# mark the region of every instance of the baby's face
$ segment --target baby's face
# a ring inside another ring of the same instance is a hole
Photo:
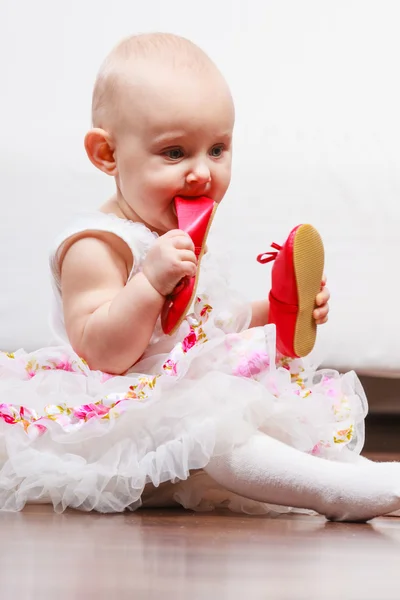
[[[143,73],[142,79],[138,77],[132,95],[128,89],[121,108],[125,126],[119,128],[115,137],[116,147],[114,154],[117,167],[117,181],[119,200],[129,207],[130,217],[141,222],[161,234],[178,226],[173,203],[174,197],[178,195],[195,199],[199,196],[206,195],[218,203],[222,200],[229,185],[231,176],[232,133],[234,122],[234,108],[228,88],[219,73],[211,69],[184,75],[169,69],[168,72]]]

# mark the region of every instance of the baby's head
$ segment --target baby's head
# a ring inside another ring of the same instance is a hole
[[[216,66],[201,49],[186,39],[170,34],[145,34],[130,37],[119,44],[106,59],[99,72],[94,89],[92,110],[93,128],[86,136],[85,145],[90,160],[103,171],[115,177],[117,188],[117,201],[120,209],[127,218],[144,223],[153,230],[163,233],[178,226],[172,202],[176,195],[194,198],[205,194],[217,202],[222,200],[230,182],[232,133],[234,122],[234,107],[228,86]]]

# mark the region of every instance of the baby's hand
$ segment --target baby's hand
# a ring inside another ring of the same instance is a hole
[[[192,277],[196,274],[197,264],[197,260],[195,255],[193,242],[188,234],[180,230],[172,230],[160,237],[151,248],[143,264],[143,272],[150,283],[161,295],[165,296],[171,293],[176,286],[184,276]]]
[[[321,290],[316,298],[316,302],[317,308],[313,311],[313,316],[317,324],[318,325],[326,323],[328,320],[329,307],[328,303],[330,298],[330,294],[329,291],[326,287],[326,278],[324,275],[321,285]]]

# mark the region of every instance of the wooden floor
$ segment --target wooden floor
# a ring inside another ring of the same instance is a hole
[[[240,516],[229,513],[194,514],[181,510],[141,511],[131,514],[109,516],[68,512],[61,515],[54,514],[50,508],[35,506],[17,514],[0,513],[0,600],[124,599],[168,599],[323,600],[400,600],[400,518],[378,519],[367,525],[328,523],[321,517],[298,516],[274,518]]]

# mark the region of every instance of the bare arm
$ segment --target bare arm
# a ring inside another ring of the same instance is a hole
[[[164,302],[164,296],[153,287],[143,273],[139,273],[127,283],[128,271],[126,256],[121,245],[110,239],[106,241],[95,237],[85,237],[75,242],[67,252],[62,265],[62,276],[61,280],[65,325],[71,344],[77,353],[84,358],[92,369],[99,369],[112,373],[121,374],[133,365],[141,356],[149,343],[155,324]]]
[[[252,317],[250,325],[250,328],[254,327],[263,326],[268,323],[269,307],[269,300],[262,300],[260,301],[256,301],[252,302]]]
[[[184,276],[192,277],[196,274],[197,263],[193,243],[188,234],[178,230],[172,230],[157,239],[149,251],[142,265],[142,271],[127,282],[132,264],[131,251],[121,239],[111,234],[98,234],[94,237],[84,237],[75,241],[67,251],[61,266],[61,283],[65,325],[70,342],[76,352],[86,360],[91,368],[121,375],[141,357],[148,345],[156,322],[166,297]]]

